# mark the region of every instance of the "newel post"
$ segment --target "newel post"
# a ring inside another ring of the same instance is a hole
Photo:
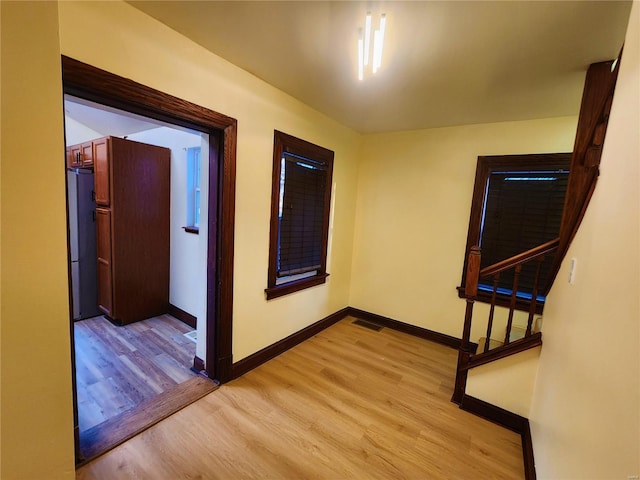
[[[481,252],[479,246],[473,246],[468,254],[465,287],[465,295],[466,307],[464,324],[461,342],[459,351],[456,378],[454,391],[452,402],[460,405],[465,391],[467,378],[467,366],[471,352],[469,348],[469,343],[471,331],[471,325],[474,301],[477,294],[480,268]]]

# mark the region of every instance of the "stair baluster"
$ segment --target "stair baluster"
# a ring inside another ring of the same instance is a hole
[[[515,268],[514,281],[513,281],[511,298],[510,303],[509,312],[506,330],[504,345],[508,345],[510,341],[510,337],[517,297],[517,291],[519,280],[520,273],[522,268],[522,264],[518,264]]]
[[[537,302],[538,288],[540,273],[542,264],[545,258],[546,257],[542,256],[537,259],[536,269],[532,292],[532,300],[530,306],[528,319],[526,332],[525,333],[525,337],[529,337],[532,333],[532,329],[533,319],[535,314]]]
[[[491,335],[496,302],[496,297],[499,280],[500,277],[500,273],[498,273],[493,276],[493,286],[492,293],[491,302],[488,320],[487,327],[486,339],[483,351],[486,353],[490,347]]]

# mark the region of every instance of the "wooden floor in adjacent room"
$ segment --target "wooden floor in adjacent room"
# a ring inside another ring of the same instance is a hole
[[[190,370],[195,353],[196,344],[185,333],[195,333],[191,327],[169,315],[163,315],[120,327],[114,325],[102,316],[74,322],[74,332],[76,359],[76,375],[80,448],[80,457],[84,459],[93,457],[179,409],[192,401],[217,388],[215,384]]]
[[[293,479],[524,479],[521,443],[519,435],[461,410],[451,402],[457,351],[386,328],[378,332],[352,324],[353,318],[347,318],[312,338],[238,379],[223,386],[109,452],[78,469],[76,479],[178,479],[195,478],[218,479],[270,478]]]
[[[183,335],[194,329],[168,314],[120,327],[114,325],[102,316],[74,322],[74,331],[76,355],[76,378],[78,393],[79,425],[81,432],[107,420],[168,389],[187,380],[195,375],[190,369],[195,353],[196,343]]]

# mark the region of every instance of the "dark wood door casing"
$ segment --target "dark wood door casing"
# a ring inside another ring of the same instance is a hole
[[[207,353],[204,367],[209,377],[224,382],[231,380],[234,234],[237,121],[230,117],[78,61],[62,55],[63,88],[64,93],[108,106],[209,134],[210,139],[209,164],[209,199],[207,277]],[[99,153],[94,150],[94,168],[98,169]]]

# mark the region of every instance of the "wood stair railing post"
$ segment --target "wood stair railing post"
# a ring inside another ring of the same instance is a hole
[[[533,319],[536,309],[537,303],[538,287],[540,276],[541,267],[545,257],[538,257],[537,262],[535,276],[533,284],[532,294],[532,298],[530,306],[526,332],[525,336],[529,337],[532,333],[532,329]]]
[[[465,318],[462,337],[459,350],[458,360],[455,384],[452,402],[460,405],[465,392],[467,377],[467,366],[471,353],[469,347],[474,300],[477,294],[478,283],[480,267],[480,260],[481,256],[479,247],[475,246],[471,248],[468,256],[465,286],[465,295],[466,303]]]
[[[517,295],[517,291],[519,280],[520,273],[522,268],[522,264],[518,264],[515,268],[514,281],[513,281],[511,298],[510,301],[510,307],[507,324],[504,344],[507,345],[510,341],[510,336],[512,325],[514,313],[516,305]]]
[[[489,350],[490,346],[490,341],[491,337],[493,320],[494,316],[496,301],[496,296],[500,275],[499,273],[493,276],[493,285],[491,301],[490,309],[487,326],[486,339],[484,349],[485,354]]]

